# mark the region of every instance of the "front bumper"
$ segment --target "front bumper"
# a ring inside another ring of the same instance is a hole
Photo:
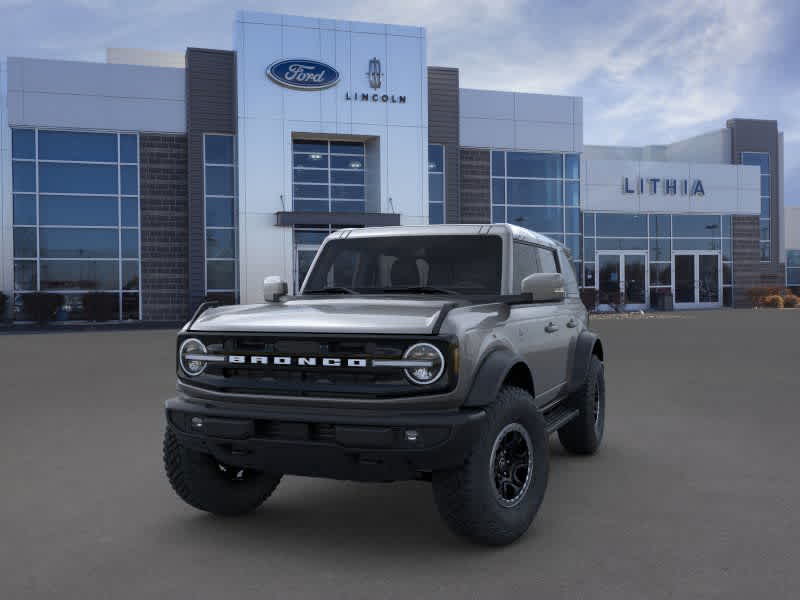
[[[219,462],[233,466],[269,471],[276,473],[366,481],[390,481],[420,478],[420,474],[455,467],[463,463],[486,417],[484,410],[445,410],[413,413],[389,411],[385,409],[305,411],[300,409],[201,402],[180,398],[172,398],[166,402],[167,424],[183,445],[191,449],[213,455]]]

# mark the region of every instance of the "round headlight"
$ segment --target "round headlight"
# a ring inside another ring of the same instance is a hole
[[[428,343],[418,343],[408,348],[403,357],[404,361],[411,361],[419,363],[418,365],[409,366],[404,369],[405,375],[414,383],[421,385],[425,385],[433,383],[439,379],[444,372],[445,364],[444,357],[437,347]]]
[[[199,339],[191,338],[186,340],[180,345],[179,352],[179,363],[183,371],[190,376],[196,376],[200,374],[205,370],[207,363],[203,358],[207,353],[206,347]]]

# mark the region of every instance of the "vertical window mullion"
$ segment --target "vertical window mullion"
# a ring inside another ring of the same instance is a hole
[[[41,273],[40,250],[39,238],[40,222],[39,195],[39,159],[38,128],[34,130],[34,135],[35,183],[36,219],[36,292],[41,291]]]
[[[120,151],[120,145],[121,141],[119,133],[117,135],[117,205],[117,223],[118,245],[118,258],[117,262],[118,278],[118,319],[122,321],[123,297],[122,299],[123,279],[122,261],[123,257],[121,239],[122,238],[121,219],[122,210],[121,195],[121,169],[120,162],[121,158]]]

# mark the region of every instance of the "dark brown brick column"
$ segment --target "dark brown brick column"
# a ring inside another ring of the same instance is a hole
[[[461,199],[461,222],[467,224],[481,224],[490,223],[491,219],[490,192],[490,154],[489,150],[462,149],[460,155],[461,159],[460,163],[461,181],[460,189]]]
[[[140,134],[140,185],[142,301],[143,321],[185,321],[188,317],[188,248],[187,143],[185,135],[156,134]]]
[[[761,285],[761,270],[759,242],[759,216],[733,216],[732,222],[733,266],[733,306],[739,308],[751,307],[751,301],[747,294],[747,290]]]
[[[429,144],[444,144],[445,166],[445,223],[460,223],[459,190],[460,177],[459,128],[459,72],[457,68],[437,67],[428,67],[428,110]]]

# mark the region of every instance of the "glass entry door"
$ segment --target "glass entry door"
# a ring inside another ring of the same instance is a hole
[[[599,308],[608,310],[613,308],[620,307],[624,310],[639,310],[647,307],[647,257],[645,252],[618,252],[610,253],[597,252],[598,268],[597,283]]]
[[[675,308],[713,308],[722,306],[720,256],[719,252],[686,252],[673,254],[673,288]]]

